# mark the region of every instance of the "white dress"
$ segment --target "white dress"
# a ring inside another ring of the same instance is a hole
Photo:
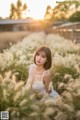
[[[33,77],[34,77],[32,72],[33,68],[34,70],[35,64],[31,64],[30,66],[29,73],[30,75],[27,81],[26,87],[29,87],[27,88],[31,87],[33,90],[38,91],[42,93],[46,93],[45,85],[43,79],[44,75],[46,71],[44,71],[41,77],[41,78],[40,80],[40,75],[36,74],[35,76],[35,80],[33,80]],[[52,91],[49,95],[51,97],[55,98],[59,96],[59,95],[53,88],[52,84],[50,82],[50,86],[48,87],[50,87]],[[32,77],[32,78],[30,77],[31,75]]]

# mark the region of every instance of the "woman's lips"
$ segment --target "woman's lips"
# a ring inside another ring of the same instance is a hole
[[[39,61],[37,61],[37,63],[42,63]]]

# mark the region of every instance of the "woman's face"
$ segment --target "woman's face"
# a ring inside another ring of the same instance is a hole
[[[46,55],[44,51],[39,51],[36,55],[35,60],[37,65],[42,66],[44,65],[47,60],[47,59]]]

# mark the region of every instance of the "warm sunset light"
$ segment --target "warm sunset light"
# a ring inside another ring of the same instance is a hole
[[[26,3],[28,7],[26,12],[23,13],[23,18],[30,17],[31,17],[35,19],[43,19],[45,14],[47,5],[51,5],[49,6],[54,7],[56,5],[56,1],[64,1],[62,0],[22,0],[22,3]],[[9,16],[10,12],[10,4],[12,3],[16,4],[17,0],[9,0],[7,1],[1,0],[0,5],[0,17],[3,17],[4,18]]]

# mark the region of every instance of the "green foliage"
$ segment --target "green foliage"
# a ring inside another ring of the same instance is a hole
[[[79,93],[80,85],[80,79],[76,79],[76,80],[71,81],[73,82],[69,81],[66,88],[66,89],[63,94],[63,98],[64,102],[68,104],[73,107],[74,113],[74,114],[78,111],[80,110],[80,97]],[[76,116],[77,115],[73,116],[76,117]],[[75,118],[77,120],[78,118],[77,119]]]
[[[47,17],[46,16],[49,16],[50,23],[52,21],[53,22],[61,20],[68,20],[69,18],[70,17],[70,21],[75,21],[80,21],[80,20],[77,19],[79,19],[79,15],[78,13],[77,18],[72,18],[75,17],[75,13],[74,12],[72,16],[71,13],[71,9],[72,7],[76,12],[78,8],[79,10],[80,4],[80,2],[75,0],[74,1],[70,1],[64,0],[66,1],[58,2],[58,0],[56,5],[53,9],[49,7],[47,7],[45,17],[46,19]],[[48,10],[53,11],[51,13],[47,11],[50,11]],[[69,16],[70,13],[71,17]],[[75,7],[73,8],[73,5]],[[73,20],[73,19],[74,19],[75,20]]]
[[[11,65],[10,66],[5,68],[5,69],[0,71],[0,72],[4,77],[5,73],[6,72],[7,72],[11,70],[12,71],[12,75],[13,73],[16,77],[17,82],[18,81],[22,81],[21,80],[26,82],[26,80],[28,76],[28,67],[24,64],[17,65],[13,64]]]
[[[12,71],[13,71],[13,74],[15,74],[17,78],[17,81],[21,80],[25,81],[27,79],[28,75],[28,70],[27,66],[23,65],[18,65],[14,67]]]
[[[80,11],[76,11],[75,13],[70,16],[69,21],[74,22],[80,22]]]
[[[19,112],[21,116],[25,116],[23,115],[29,116],[27,115],[31,113],[31,111],[33,111],[30,107],[33,102],[34,102],[35,98],[30,99],[29,94],[30,94],[29,92],[27,93],[26,89],[23,89],[24,83],[22,82],[14,83],[10,78],[10,81],[8,77],[8,79],[5,78],[0,85],[0,95],[1,99],[0,100],[0,111],[8,110],[10,112],[10,116],[11,118],[18,117],[19,117],[18,114]],[[26,108],[25,106],[26,104]]]
[[[73,102],[72,102],[74,105],[75,106],[75,110],[80,110],[80,96],[78,95],[74,95],[72,92],[73,98]]]
[[[1,81],[0,86],[0,111],[9,111],[10,113],[10,117],[12,120],[16,119],[15,120],[19,118],[21,119],[25,118],[25,120],[29,118],[30,119],[35,118],[33,119],[37,119],[39,117],[43,116],[42,113],[44,112],[47,106],[45,106],[45,104],[41,102],[37,101],[40,99],[37,100],[36,98],[36,94],[38,98],[40,98],[38,94],[39,93],[34,93],[31,91],[27,91],[26,87],[24,86],[24,82],[20,81],[22,82],[16,82],[16,80],[14,79],[12,79],[12,75],[8,73],[7,73],[5,77],[3,78],[2,76],[0,83]],[[35,115],[34,113],[36,113],[36,117]],[[45,117],[41,117],[43,118]]]
[[[76,69],[75,69],[72,67],[58,66],[56,66],[52,68],[52,77],[54,89],[56,89],[58,92],[63,92],[64,90],[64,89],[61,91],[60,90],[58,91],[58,83],[62,83],[67,84],[69,80],[70,77],[66,79],[64,77],[66,73],[67,75],[71,76],[71,78],[75,79],[79,77],[80,73],[77,73]]]
[[[27,54],[29,52],[29,53],[34,51],[34,49],[31,50],[30,48],[30,51],[29,50],[26,50],[24,51],[23,55],[19,55],[17,56],[16,53],[13,53],[13,61],[10,62],[10,64],[7,63],[10,61],[10,60],[6,62],[5,67],[4,68],[0,69],[0,72],[3,76],[5,75],[5,72],[12,71],[12,74],[14,74],[16,76],[16,79],[17,81],[21,81],[21,80],[23,81],[26,82],[26,80],[28,76],[28,66],[29,66],[29,64],[27,64],[27,61],[30,61],[32,57],[31,55]],[[23,61],[20,62],[20,63],[19,62],[22,59],[20,57],[23,57],[23,55],[25,55],[25,58],[23,58]],[[25,60],[25,63],[24,63]],[[19,64],[18,63],[19,63]]]

